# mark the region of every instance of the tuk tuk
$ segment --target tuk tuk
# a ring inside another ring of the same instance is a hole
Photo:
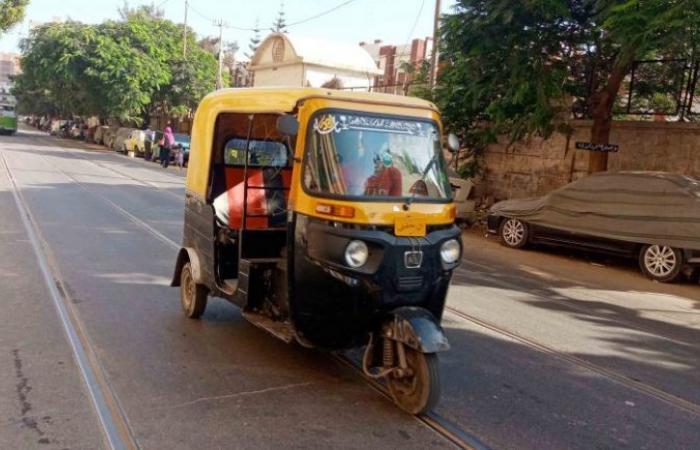
[[[356,93],[314,88],[249,88],[221,90],[204,97],[194,117],[189,165],[186,182],[183,245],[177,257],[172,285],[180,288],[182,306],[187,317],[198,318],[204,313],[209,296],[221,297],[239,306],[245,319],[286,342],[332,351],[366,345],[361,367],[368,377],[384,379],[397,405],[411,414],[425,413],[437,403],[440,390],[437,353],[450,349],[440,323],[452,274],[461,259],[462,245],[444,159],[441,122],[436,106],[424,100],[374,93]],[[452,134],[447,141],[451,149],[459,146]]]

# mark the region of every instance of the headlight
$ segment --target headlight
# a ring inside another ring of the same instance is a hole
[[[357,240],[353,240],[348,244],[346,248],[344,257],[346,264],[352,268],[358,268],[364,265],[367,261],[369,252],[366,244],[362,241]]]
[[[458,261],[461,253],[461,248],[459,242],[455,239],[451,239],[442,243],[440,250],[440,254],[442,261],[446,264],[452,264]]]

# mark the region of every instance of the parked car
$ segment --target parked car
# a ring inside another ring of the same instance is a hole
[[[490,210],[487,220],[489,233],[500,235],[503,245],[514,248],[522,248],[532,243],[575,247],[592,251],[637,258],[642,273],[652,279],[662,282],[674,282],[687,268],[697,271],[700,264],[700,180],[679,174],[656,172],[620,172],[616,173],[600,173],[578,180],[539,198],[509,200],[497,203]]]
[[[110,126],[105,130],[103,131],[102,138],[102,144],[109,148],[113,148],[114,141],[116,137],[116,133],[120,128],[116,126]]]
[[[145,149],[145,131],[136,129],[132,129],[129,135],[123,144],[123,150],[128,156],[132,157],[139,156],[143,156]]]
[[[476,202],[471,197],[474,186],[472,179],[463,179],[452,169],[448,167],[446,171],[448,175],[453,194],[453,200],[456,209],[455,218],[456,224],[461,227],[467,227],[472,225],[476,220]]]
[[[110,127],[102,125],[104,126],[100,126],[96,127],[93,137],[93,142],[97,144],[103,145],[104,143],[103,139],[104,137],[104,132],[109,129],[109,128]]]
[[[155,136],[152,143],[152,153],[151,158],[150,160],[154,162],[158,162],[160,158],[160,147],[159,143],[163,137],[163,132],[161,131],[156,131],[154,132]]]
[[[110,147],[114,150],[120,152],[125,152],[125,148],[124,144],[134,130],[133,128],[122,127],[117,130],[114,138]]]
[[[47,130],[50,134],[55,136],[60,134],[63,128],[67,122],[66,120],[62,120],[54,119],[47,123]]]

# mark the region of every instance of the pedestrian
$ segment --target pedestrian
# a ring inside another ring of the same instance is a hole
[[[161,166],[164,168],[168,168],[170,161],[170,157],[171,151],[175,142],[173,133],[171,127],[167,126],[164,131],[164,135],[162,140],[163,144],[161,148],[162,149],[161,156]]]
[[[185,153],[184,149],[182,145],[178,145],[177,148],[176,157],[176,161],[178,167],[181,172],[184,166],[184,153]]]

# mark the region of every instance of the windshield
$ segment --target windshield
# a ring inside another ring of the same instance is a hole
[[[248,147],[248,165],[259,167],[286,167],[288,163],[287,153],[287,149],[284,144],[274,141],[254,140],[250,140]],[[225,165],[244,166],[245,164],[246,144],[247,140],[243,138],[232,138],[225,144]]]
[[[439,131],[436,125],[430,122],[398,117],[389,117],[341,112],[319,114],[313,119],[307,149],[304,177],[304,184],[308,191],[334,196],[353,197],[434,199],[447,200],[452,195],[445,171],[445,164],[442,152]]]

